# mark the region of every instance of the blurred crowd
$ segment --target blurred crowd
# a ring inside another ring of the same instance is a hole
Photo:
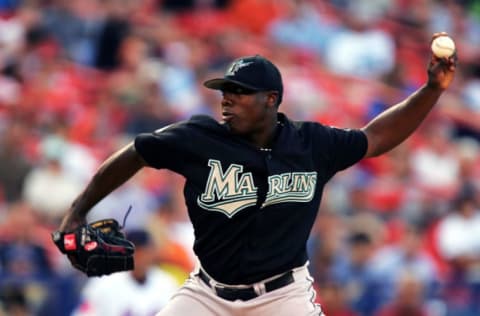
[[[315,278],[318,298],[329,316],[457,315],[462,316],[480,315],[480,35],[480,0],[161,0],[0,0],[0,315],[109,315],[92,302],[115,307],[131,298],[133,306],[128,315],[153,315],[138,306],[148,306],[147,299],[162,305],[173,292],[166,278],[179,287],[196,262],[192,252],[193,234],[182,197],[183,178],[166,171],[144,170],[100,203],[89,213],[89,221],[113,216],[121,222],[130,205],[133,210],[126,221],[126,231],[142,236],[138,247],[149,245],[148,252],[139,251],[139,270],[131,274],[139,288],[160,281],[164,289],[132,299],[118,277],[90,280],[73,269],[51,242],[50,234],[103,159],[142,132],[149,132],[199,113],[219,117],[220,93],[201,87],[204,80],[221,74],[231,60],[242,55],[262,54],[276,63],[284,74],[285,94],[280,110],[296,120],[310,120],[341,127],[357,128],[389,106],[403,99],[425,82],[432,33],[446,30],[455,40],[460,61],[455,81],[417,132],[402,145],[382,157],[365,160],[338,175],[329,183],[309,242],[310,270]],[[149,266],[164,274],[149,281]],[[126,310],[113,315],[127,315]]]

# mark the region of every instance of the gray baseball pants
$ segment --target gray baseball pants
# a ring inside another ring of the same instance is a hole
[[[260,295],[252,299],[244,301],[240,300],[230,301],[217,296],[214,289],[208,285],[198,277],[198,270],[193,272],[190,277],[169,302],[156,316],[270,316],[325,316],[322,311],[320,305],[314,303],[316,294],[313,288],[313,280],[309,273],[306,265],[293,270],[293,274],[294,282],[275,290]],[[251,286],[261,286],[262,281]]]

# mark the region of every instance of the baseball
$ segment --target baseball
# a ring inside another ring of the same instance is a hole
[[[447,58],[453,55],[455,51],[455,44],[453,40],[448,36],[439,36],[433,40],[431,47],[433,54],[437,57],[442,58],[446,57]]]

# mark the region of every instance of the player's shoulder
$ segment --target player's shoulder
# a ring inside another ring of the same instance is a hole
[[[282,113],[283,119],[282,119],[286,124],[290,124],[294,130],[301,132],[310,132],[330,134],[341,133],[355,132],[359,132],[360,129],[336,126],[322,123],[323,122],[311,121],[293,120],[289,119]]]
[[[283,122],[287,134],[290,141],[302,142],[320,144],[319,148],[326,146],[336,146],[340,143],[346,143],[350,144],[355,143],[362,144],[366,144],[366,135],[359,129],[346,128],[329,125],[314,121],[301,121],[291,120],[284,116],[280,118],[279,122]]]
[[[188,130],[195,129],[212,130],[219,131],[224,129],[220,123],[216,120],[210,116],[206,115],[193,115],[188,119],[176,122],[166,126],[160,128],[155,130],[153,134],[161,134],[162,132],[176,130]]]
[[[278,119],[279,123],[283,125],[288,127],[288,129],[294,132],[301,133],[309,133],[313,132],[326,131],[331,128],[331,126],[325,125],[319,122],[313,121],[294,120],[289,118],[283,113],[278,113]]]

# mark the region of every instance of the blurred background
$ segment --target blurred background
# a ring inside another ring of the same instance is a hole
[[[382,157],[365,160],[338,175],[329,183],[309,242],[310,268],[319,294],[317,298],[329,316],[450,315],[480,315],[480,211],[479,206],[480,142],[480,1],[476,0],[174,0],[0,0],[0,315],[153,315],[187,276],[196,261],[192,252],[193,232],[186,214],[182,193],[183,178],[166,171],[144,170],[100,203],[89,213],[89,221],[112,216],[121,222],[130,204],[133,209],[125,227],[147,251],[139,251],[139,270],[128,276],[90,280],[72,268],[51,242],[50,234],[103,159],[142,132],[149,132],[197,113],[218,117],[220,93],[203,88],[202,81],[221,74],[231,60],[243,55],[262,54],[276,63],[284,74],[285,94],[280,110],[296,120],[311,120],[334,126],[357,128],[388,107],[404,98],[425,82],[432,32],[447,31],[456,41],[460,61],[454,83],[418,131],[402,145]],[[133,298],[137,292],[154,290],[153,298],[146,294]],[[107,306],[119,306],[125,310],[101,311]],[[154,269],[162,276],[150,279],[149,269]]]

